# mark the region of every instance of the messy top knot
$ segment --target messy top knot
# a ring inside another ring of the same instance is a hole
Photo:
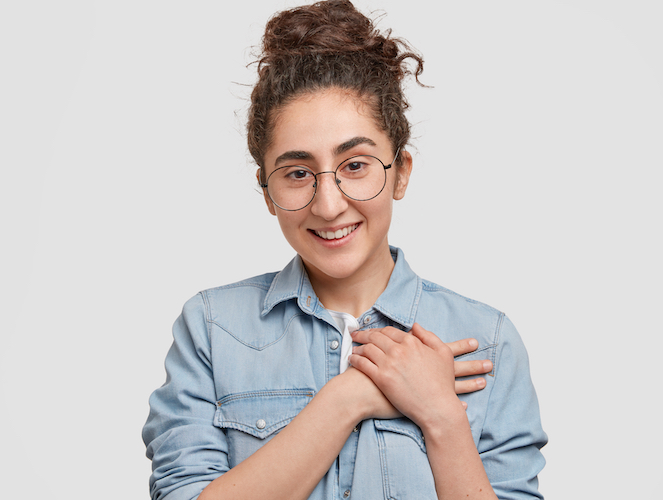
[[[394,152],[409,141],[410,125],[403,113],[408,106],[401,87],[402,79],[412,73],[417,79],[423,70],[423,59],[411,51],[406,42],[390,37],[390,31],[379,33],[371,20],[362,14],[347,0],[329,0],[280,12],[267,23],[262,45],[262,56],[258,61],[258,81],[252,92],[247,129],[249,150],[257,164],[264,168],[264,154],[270,143],[270,132],[279,111],[296,97],[331,87],[353,90],[370,105],[377,124],[390,138]],[[414,59],[417,68],[411,72],[406,59]]]

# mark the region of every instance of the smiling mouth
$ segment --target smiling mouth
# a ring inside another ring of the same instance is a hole
[[[331,240],[343,238],[353,232],[360,224],[351,225],[335,231],[336,232],[326,231],[322,231],[312,230],[317,236],[326,240]]]

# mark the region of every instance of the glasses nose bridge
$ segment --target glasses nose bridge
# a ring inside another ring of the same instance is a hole
[[[335,184],[339,189],[340,190],[339,186],[340,182],[337,177],[336,172],[335,170],[328,170],[330,171],[325,171],[319,172],[314,174],[315,181],[314,186],[315,191],[317,192],[318,184],[318,176],[325,174],[333,174]]]

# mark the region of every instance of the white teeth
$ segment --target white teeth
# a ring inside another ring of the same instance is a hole
[[[343,238],[355,230],[358,226],[358,223],[338,230],[334,232],[328,231],[315,231],[315,234],[324,239],[330,240]]]

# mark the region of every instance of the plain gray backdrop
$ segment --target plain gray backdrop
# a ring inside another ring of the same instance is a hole
[[[0,487],[5,498],[147,498],[150,466],[139,434],[148,412],[147,396],[165,380],[163,361],[171,340],[170,328],[185,300],[201,290],[283,267],[294,256],[255,188],[254,167],[246,151],[243,129],[249,88],[255,77],[250,48],[259,43],[264,23],[274,11],[301,3],[289,0],[240,2],[113,0],[3,2],[0,8],[0,204],[1,212]],[[541,475],[541,490],[548,498],[661,499],[660,362],[662,326],[661,168],[663,164],[663,13],[658,0],[426,1],[356,0],[364,13],[384,9],[378,25],[406,38],[425,56],[424,88],[409,84],[415,168],[406,198],[396,204],[390,242],[403,248],[414,270],[426,278],[506,312],[516,324],[528,348],[549,445],[544,449],[548,464]]]

